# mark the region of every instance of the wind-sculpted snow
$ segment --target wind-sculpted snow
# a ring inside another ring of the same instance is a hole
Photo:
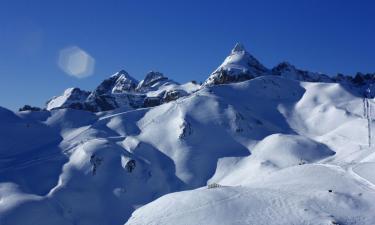
[[[375,159],[373,149],[368,147],[368,119],[363,116],[363,98],[355,95],[341,84],[301,82],[277,76],[262,76],[251,80],[237,83],[203,87],[177,99],[158,106],[138,109],[118,108],[112,111],[96,113],[71,109],[58,109],[51,111],[13,113],[0,107],[1,156],[0,166],[0,224],[40,224],[75,225],[98,224],[322,224],[326,225],[341,224],[374,225],[375,190],[372,176],[365,171],[372,168]],[[373,107],[373,102],[370,98],[368,107]]]

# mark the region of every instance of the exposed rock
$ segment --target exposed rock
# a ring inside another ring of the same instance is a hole
[[[125,167],[128,172],[131,173],[136,167],[136,161],[132,159],[133,160],[129,160],[126,164]]]
[[[61,108],[70,108],[70,106],[75,106],[75,107],[80,104],[82,105],[83,103],[87,98],[90,94],[90,92],[82,90],[78,88],[69,88],[64,91],[63,95],[55,97],[54,97],[47,102],[47,104],[46,109],[49,110]]]
[[[283,62],[275,66],[271,71],[272,75],[277,75],[290,79],[302,81],[317,82],[333,82],[333,80],[327,75],[320,73],[316,73],[298,69],[294,66],[287,62]]]
[[[19,108],[19,112],[24,111],[41,111],[42,109],[38,107],[34,107],[29,105],[25,105],[21,108]]]
[[[136,91],[143,93],[150,91],[153,91],[159,88],[164,85],[173,84],[179,84],[175,82],[164,76],[164,74],[159,72],[153,71],[149,71],[151,72],[147,73],[145,79],[141,81],[138,85],[136,89]]]
[[[176,100],[181,97],[189,95],[188,94],[188,93],[182,90],[172,90],[165,92],[165,93],[163,97],[164,102],[168,102]]]
[[[162,99],[158,97],[146,97],[144,100],[143,107],[152,107],[157,106],[161,104],[162,104]]]

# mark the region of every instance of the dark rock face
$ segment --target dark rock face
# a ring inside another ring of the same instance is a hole
[[[166,102],[174,101],[181,97],[186,96],[189,94],[182,90],[172,90],[165,92],[165,93],[163,97],[163,101]]]
[[[98,97],[97,95],[94,99],[90,99],[90,101],[89,102],[85,102],[85,106],[87,110],[95,112],[101,111],[105,111],[112,110],[118,107],[117,102],[116,104],[115,98],[110,95],[99,95]]]
[[[118,79],[118,76],[113,76],[109,78],[104,80],[92,93],[89,97],[89,98],[93,98],[93,96],[98,96],[109,93],[111,91],[115,84],[117,79]]]
[[[138,81],[131,77],[126,71],[122,70],[121,70],[109,78],[104,80],[92,93],[91,95],[95,96],[99,96],[104,94],[117,93],[121,93],[134,91],[137,85],[138,85]]]
[[[93,176],[96,175],[97,171],[97,169],[101,164],[103,160],[103,158],[99,157],[94,154],[92,155],[91,155],[90,159],[90,163],[92,166],[92,174]]]
[[[94,112],[106,111],[115,109],[122,106],[127,106],[131,108],[151,107],[159,105],[165,101],[171,101],[187,94],[182,90],[168,91],[167,95],[165,96],[166,91],[159,92],[159,96],[153,97],[147,97],[148,92],[157,90],[164,85],[179,85],[175,82],[170,80],[161,73],[152,71],[147,74],[144,80],[140,83],[129,75],[126,71],[122,70],[101,82],[92,92],[87,92],[77,88],[70,88],[65,91],[63,95],[56,97],[47,102],[47,110],[59,109],[64,108],[69,108]]]
[[[146,97],[146,95],[140,94],[135,94],[133,95],[127,95],[127,98],[129,102],[129,105],[135,109],[143,107],[144,101]]]
[[[38,107],[34,107],[29,105],[25,105],[21,108],[19,108],[19,112],[24,111],[41,111],[42,109]]]
[[[133,78],[126,72],[123,70],[118,73],[119,74],[114,86],[112,89],[112,92],[115,93],[134,92],[139,82]]]
[[[353,83],[358,84],[362,84],[366,81],[365,80],[362,74],[358,74],[354,77],[353,82]]]
[[[180,125],[181,132],[179,136],[179,139],[185,139],[193,133],[192,127],[190,123],[185,121],[184,120],[183,124]]]
[[[141,87],[147,87],[151,86],[157,82],[159,81],[168,79],[163,74],[163,73],[152,71],[148,73],[147,73],[144,80],[143,81],[141,85]]]
[[[168,81],[168,78],[163,75],[163,73],[152,71],[148,73],[147,72],[145,79],[141,81],[138,85],[136,89],[136,91],[141,92],[145,92],[150,90],[155,85],[159,82],[159,83]]]
[[[271,69],[271,75],[283,76],[283,77],[287,78],[301,81],[316,82],[333,82],[333,79],[331,78],[327,75],[320,73],[315,73],[303,70],[298,69],[294,66],[287,62],[283,62]]]
[[[162,99],[158,97],[146,97],[144,100],[143,107],[152,107],[157,106],[161,104],[162,104]]]
[[[214,75],[211,80],[211,84],[215,85],[222,84],[233,83],[240,82],[248,80],[253,79],[255,76],[249,73],[242,73],[234,75],[230,75],[226,70],[223,70],[216,72],[212,75]]]
[[[89,96],[90,94],[90,92],[82,90],[79,88],[73,88],[71,91],[70,98],[68,98],[72,101],[78,100],[77,101],[81,100],[81,99]]]
[[[132,159],[130,160],[126,163],[125,167],[127,171],[127,172],[131,173],[136,167],[136,161]]]

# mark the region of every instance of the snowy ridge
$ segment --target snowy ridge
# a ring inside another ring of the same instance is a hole
[[[75,104],[80,104],[85,101],[90,94],[90,92],[87,92],[82,90],[78,88],[69,88],[64,91],[64,92],[62,96],[55,97],[48,101],[47,104],[46,109],[49,110],[57,108],[74,108]]]
[[[123,70],[119,71],[103,81],[94,91],[90,92],[83,91],[77,88],[71,88],[66,90],[62,96],[52,98],[47,104],[46,109],[51,110],[58,108],[71,108],[96,112],[113,110],[119,108],[130,110],[145,107],[153,107],[189,95],[202,87],[222,84],[240,82],[252,79],[256,77],[274,75],[300,81],[334,83],[341,83],[350,86],[361,86],[361,96],[368,87],[374,92],[375,74],[367,74],[357,73],[355,77],[347,76],[340,74],[336,76],[329,76],[325,74],[312,72],[299,69],[287,62],[282,62],[270,70],[264,66],[253,56],[248,52],[242,44],[237,43],[229,55],[224,61],[207,79],[202,86],[195,83],[180,84],[170,79],[160,72],[154,71],[147,73],[144,79],[139,82]],[[32,107],[26,107],[25,110],[32,109]]]
[[[174,224],[220,224],[233,225],[246,224],[269,225],[311,224],[326,225],[348,224],[355,225],[375,225],[375,176],[372,172],[375,167],[375,150],[369,143],[372,139],[371,131],[375,122],[372,114],[374,105],[372,83],[374,78],[363,74],[351,79],[346,77],[308,80],[318,74],[305,73],[289,64],[284,64],[274,70],[281,74],[260,75],[244,81],[237,80],[219,85],[178,84],[167,80],[162,74],[153,72],[145,81],[138,83],[122,72],[110,77],[101,84],[76,109],[64,106],[74,91],[68,91],[59,107],[46,111],[24,111],[16,113],[0,107],[0,225],[20,224],[25,225],[76,225],[99,224],[107,225]],[[243,46],[237,44],[232,53],[250,61]],[[240,61],[231,61],[231,66]]]
[[[164,85],[177,84],[177,85],[179,84],[171,80],[166,77],[162,73],[154,71],[149,71],[151,72],[147,73],[145,79],[140,82],[137,88],[137,91],[143,92],[147,92],[152,90],[156,90],[161,87],[160,86]]]
[[[125,71],[121,70],[103,81],[91,92],[82,91],[78,88],[70,88],[64,91],[63,95],[53,98],[47,102],[46,110],[51,110],[63,108],[68,108],[84,110],[94,112],[108,111],[120,108],[128,110],[133,110],[138,108],[154,106],[185,96],[199,88],[199,85],[190,83],[181,85],[174,81],[169,79],[159,72],[152,71],[147,74],[146,75],[145,79],[139,82]]]
[[[298,69],[294,66],[287,62],[282,62],[272,69],[272,74],[281,76],[290,79],[302,81],[317,82],[333,82],[333,80],[327,75],[319,73],[315,73]]]

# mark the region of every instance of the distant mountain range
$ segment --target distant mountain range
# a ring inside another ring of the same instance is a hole
[[[182,85],[170,79],[160,72],[150,71],[141,82],[131,76],[124,70],[119,71],[105,80],[95,89],[91,92],[82,90],[78,88],[67,88],[62,95],[51,98],[47,103],[45,109],[50,110],[61,108],[69,108],[85,110],[95,112],[112,110],[118,108],[123,108],[134,109],[159,105],[179,98],[188,95],[204,86],[239,82],[252,79],[256,77],[272,75],[300,81],[315,82],[332,82],[343,83],[347,85],[361,86],[366,88],[375,83],[375,73],[369,74],[358,73],[354,76],[339,74],[335,76],[329,76],[325,74],[307,71],[299,69],[287,62],[283,62],[271,69],[267,68],[248,52],[242,44],[237,43],[230,54],[218,68],[200,85],[195,82],[192,82]],[[26,106],[23,110],[27,110],[31,108]]]

